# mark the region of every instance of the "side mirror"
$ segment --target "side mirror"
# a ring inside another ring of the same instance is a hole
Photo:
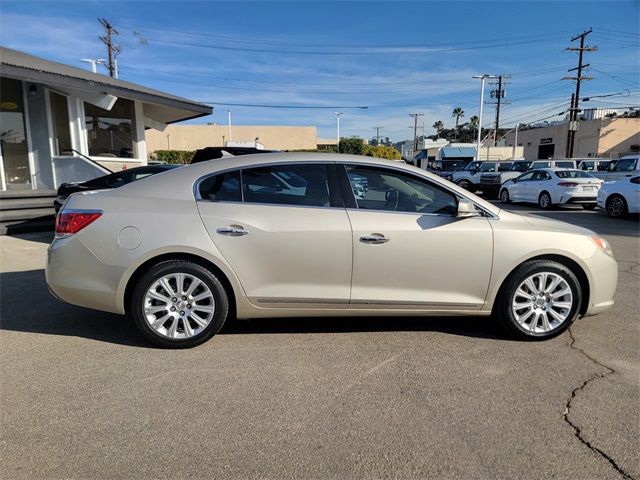
[[[472,201],[465,198],[463,198],[458,201],[457,217],[464,218],[479,216],[480,215],[476,208],[474,203]]]

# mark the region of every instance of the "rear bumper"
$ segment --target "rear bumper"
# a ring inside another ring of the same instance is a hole
[[[596,204],[596,196],[591,195],[587,196],[578,195],[568,196],[562,195],[559,203],[566,204]]]
[[[63,238],[56,238],[49,247],[47,252],[46,281],[48,288],[55,297],[65,302],[84,307],[116,313],[124,313],[118,308],[116,291],[119,280],[124,272],[120,269],[108,266],[101,262],[82,242],[76,235]]]

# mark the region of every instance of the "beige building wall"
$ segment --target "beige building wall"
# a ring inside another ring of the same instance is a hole
[[[640,146],[640,118],[605,118],[580,122],[576,133],[573,157],[595,157],[618,158],[626,154],[632,153],[632,145]],[[558,125],[531,129],[518,132],[518,145],[524,147],[524,158],[529,159],[547,158],[542,152],[539,157],[540,147],[548,149],[553,145],[553,158],[562,158],[566,156],[568,123]],[[511,132],[505,137],[506,145],[513,145],[516,132]]]
[[[168,125],[164,131],[150,129],[145,132],[147,150],[150,156],[155,150],[194,150],[206,147],[224,146],[226,141],[237,142],[253,142],[257,140],[265,149],[286,150],[317,149],[317,131],[315,126],[231,126],[231,138],[229,138],[229,127],[225,125]]]

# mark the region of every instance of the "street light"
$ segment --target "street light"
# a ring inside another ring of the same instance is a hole
[[[336,116],[337,125],[336,123],[337,132],[337,137],[336,152],[339,153],[340,130],[340,116],[345,113],[343,112],[333,112],[334,116],[335,114]]]
[[[478,128],[477,143],[476,156],[475,160],[479,160],[480,156],[481,137],[482,125],[483,110],[484,94],[485,80],[488,78],[498,78],[494,75],[482,74],[484,75],[476,75],[471,78],[477,79],[481,79],[481,91],[480,98],[479,115]]]
[[[91,69],[93,73],[97,73],[97,65],[99,64],[106,65],[106,60],[102,59],[81,59],[82,62],[88,63],[91,65]]]

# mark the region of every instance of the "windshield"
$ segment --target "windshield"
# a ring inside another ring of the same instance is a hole
[[[469,163],[464,169],[464,171],[469,171],[478,170],[482,162],[476,161]]]
[[[513,171],[523,172],[527,171],[531,162],[525,161],[515,161],[511,166],[510,170]]]
[[[555,173],[557,177],[562,179],[569,178],[596,178],[587,172],[579,170],[562,170],[560,171],[556,171]]]

